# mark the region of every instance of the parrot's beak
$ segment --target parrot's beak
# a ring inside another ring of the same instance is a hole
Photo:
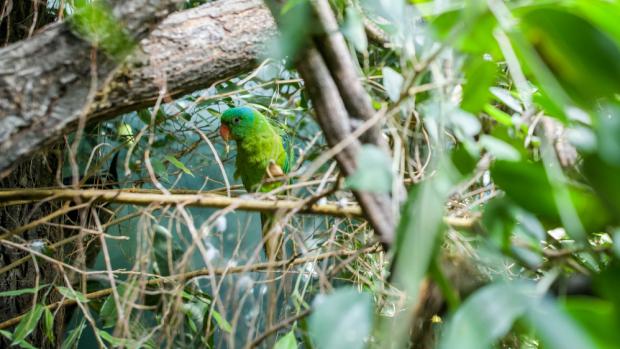
[[[222,123],[219,130],[220,135],[224,141],[228,142],[231,138],[231,135],[230,130],[227,125]]]

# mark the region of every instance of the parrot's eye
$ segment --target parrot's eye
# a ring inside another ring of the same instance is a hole
[[[239,124],[240,120],[240,119],[239,117],[235,117],[233,120],[234,125],[235,124]]]

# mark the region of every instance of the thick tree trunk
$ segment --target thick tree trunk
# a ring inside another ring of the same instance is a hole
[[[104,87],[120,64],[117,50],[105,52],[94,48],[92,43],[76,34],[76,27],[67,22],[52,24],[48,29],[27,40],[19,41],[0,50],[0,173],[7,174],[7,169],[49,143],[50,139],[63,133],[67,125],[77,120],[87,112],[94,97],[94,93]],[[122,23],[122,34],[116,34],[114,45],[121,39],[136,42],[143,38],[164,18],[173,11],[179,0],[133,0],[131,1],[115,1],[110,11],[117,23]]]
[[[45,145],[53,143],[59,135],[73,131],[81,115],[93,120],[109,118],[124,112],[153,104],[164,88],[167,96],[183,95],[254,67],[266,43],[276,34],[276,27],[270,14],[260,0],[231,0],[215,2],[171,15],[143,42],[118,70],[116,62],[103,54],[96,55],[96,68],[93,64],[93,53],[90,44],[74,35],[67,24],[56,24],[35,36],[0,50],[0,177],[7,175],[9,169]],[[97,69],[95,95],[88,95],[94,80],[90,72],[93,67]]]

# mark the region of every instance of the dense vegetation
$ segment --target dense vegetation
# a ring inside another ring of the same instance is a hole
[[[2,297],[28,297],[30,311],[0,323],[1,333],[10,343],[26,348],[60,341],[64,347],[193,348],[402,348],[618,348],[620,341],[620,66],[620,2],[602,0],[480,0],[382,1],[334,0],[329,2],[373,111],[372,118],[355,122],[343,142],[361,136],[360,127],[380,129],[382,142],[364,141],[356,155],[356,172],[347,175],[320,119],[320,107],[306,74],[299,75],[309,46],[326,44],[316,0],[290,0],[280,7],[272,6],[281,35],[269,43],[253,70],[175,99],[162,94],[152,106],[100,122],[90,122],[63,138],[64,145],[48,151],[60,161],[52,194],[41,197],[30,188],[3,188],[0,210],[24,204],[24,198],[31,198],[33,212],[54,198],[76,198],[55,208],[59,214],[37,220],[29,213],[17,228],[0,226],[0,245],[21,250],[24,258],[0,267],[1,274],[28,263],[51,265],[55,276],[0,293]],[[286,184],[269,193],[247,193],[234,175],[236,148],[219,137],[220,115],[230,107],[252,105],[282,129],[293,156]],[[68,17],[78,34],[120,61],[133,46],[106,6],[85,1],[47,1],[46,17]],[[389,198],[388,210],[396,216],[393,242],[380,234],[356,200],[360,192]],[[265,258],[258,211],[275,213],[285,239],[278,258]],[[34,239],[19,235],[38,225],[54,226],[74,234],[62,239]],[[53,325],[61,308],[74,309],[64,334]],[[94,186],[104,190],[95,194],[69,192]],[[28,36],[21,27],[0,37]],[[202,1],[186,1],[185,8],[201,6]],[[109,181],[101,187],[87,177]],[[281,207],[265,208],[276,200]],[[35,340],[37,330],[45,335]]]

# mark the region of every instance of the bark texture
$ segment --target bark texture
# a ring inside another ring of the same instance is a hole
[[[67,131],[67,126],[75,123],[81,116],[85,116],[94,97],[94,93],[105,86],[121,63],[117,57],[113,58],[104,52],[93,47],[92,43],[77,35],[69,22],[51,24],[49,28],[27,40],[23,40],[0,49],[0,177],[6,176],[11,167],[51,142],[62,133]],[[124,29],[124,36],[136,42],[144,37],[166,16],[175,9],[180,0],[143,0],[123,1],[117,0],[111,7],[111,12]]]

